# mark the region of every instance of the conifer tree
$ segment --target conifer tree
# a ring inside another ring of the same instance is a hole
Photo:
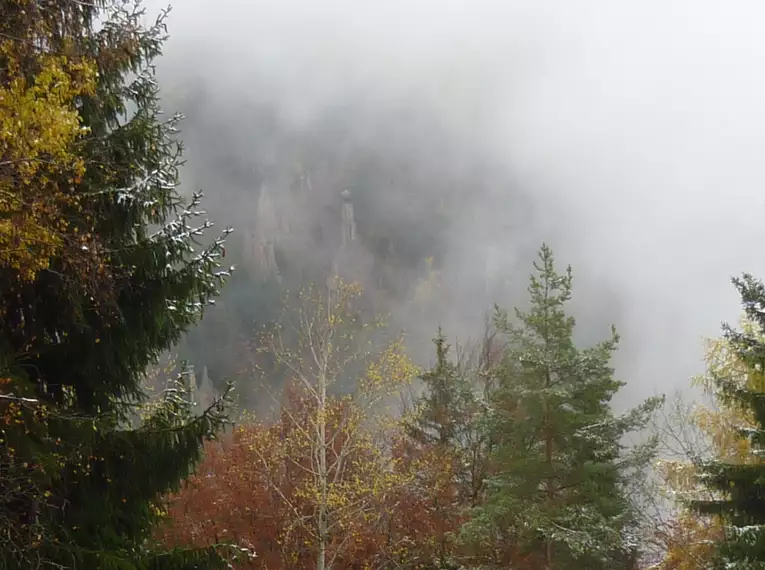
[[[489,325],[473,352],[464,352],[454,358],[441,328],[433,341],[436,349],[436,363],[419,377],[425,388],[421,396],[415,400],[413,413],[404,419],[405,432],[410,443],[417,449],[438,451],[452,455],[456,464],[455,481],[458,485],[460,498],[465,505],[474,506],[480,501],[492,442],[490,435],[482,427],[482,422],[488,410],[488,399],[493,390],[494,357],[502,352],[494,346],[496,332]]]
[[[427,495],[427,511],[446,528],[458,529],[466,497],[470,496],[471,485],[465,465],[469,463],[465,447],[473,426],[473,414],[476,401],[471,387],[462,368],[451,359],[450,348],[441,328],[433,341],[436,349],[436,361],[430,369],[421,374],[420,378],[426,390],[414,403],[414,412],[404,419],[405,443],[402,450],[417,471],[416,483],[428,489],[424,492],[413,492],[414,496]],[[414,557],[418,567],[445,570],[458,567],[454,533],[441,531],[430,537],[418,537],[425,544],[429,544],[431,548],[418,548]]]
[[[441,328],[433,341],[436,349],[436,360],[432,367],[420,375],[420,379],[424,385],[424,391],[414,402],[412,413],[406,414],[403,423],[405,435],[400,450],[406,463],[418,469],[415,488],[410,494],[420,500],[428,515],[422,515],[420,520],[425,521],[430,517],[438,522],[433,528],[429,537],[419,536],[420,545],[416,550],[416,567],[444,570],[461,567],[463,557],[458,530],[471,509],[482,501],[492,442],[490,435],[482,427],[482,421],[488,409],[486,396],[492,392],[493,360],[501,352],[495,345],[495,331],[488,325],[483,336],[472,350],[463,348],[453,355]]]
[[[433,341],[436,348],[436,362],[433,367],[419,377],[425,386],[425,392],[417,403],[419,410],[408,423],[407,430],[410,437],[419,443],[429,445],[450,446],[457,443],[468,419],[468,408],[474,400],[471,388],[459,367],[452,361],[449,353],[450,349],[443,331],[439,328],[437,337]]]
[[[193,221],[201,216],[200,193],[185,201],[177,190],[182,147],[176,137],[179,116],[162,117],[152,62],[165,40],[165,11],[152,26],[145,27],[140,2],[59,0],[47,2],[1,0],[0,75],[4,88],[20,96],[0,100],[0,124],[20,124],[34,116],[43,94],[54,108],[39,118],[38,132],[25,132],[19,142],[0,137],[1,241],[27,251],[26,255],[0,255],[0,488],[0,568],[46,567],[132,570],[198,568],[221,561],[214,549],[165,551],[154,549],[148,540],[152,526],[160,516],[161,497],[180,483],[199,458],[202,443],[224,423],[224,403],[218,399],[202,416],[192,417],[181,380],[170,385],[163,402],[137,429],[128,425],[133,411],[145,396],[141,388],[144,371],[199,318],[203,307],[211,301],[228,272],[219,270],[222,237],[203,247],[198,240],[211,223]],[[23,155],[27,138],[39,135],[42,145]]]
[[[723,328],[728,347],[748,370],[745,382],[736,381],[735,377],[716,373],[712,378],[717,396],[727,407],[740,410],[748,422],[742,422],[739,432],[749,444],[745,457],[719,457],[699,464],[699,482],[712,492],[713,498],[691,502],[692,508],[701,513],[718,517],[722,520],[725,537],[719,544],[716,567],[734,570],[755,570],[765,568],[765,463],[761,460],[765,443],[765,397],[763,372],[765,368],[765,345],[761,339],[765,328],[765,286],[749,274],[733,280],[741,296],[746,316],[753,326],[738,331],[725,324]]]
[[[485,553],[495,551],[497,541],[514,546],[516,563],[547,570],[614,568],[629,568],[635,549],[629,535],[634,520],[625,487],[628,470],[645,466],[651,457],[652,441],[627,454],[621,443],[623,434],[642,427],[660,400],[652,399],[623,416],[614,417],[609,403],[623,383],[614,379],[609,362],[619,340],[614,330],[611,338],[590,348],[578,349],[573,340],[575,321],[563,309],[571,297],[572,278],[570,268],[562,276],[555,271],[552,250],[543,244],[528,289],[531,304],[528,312],[516,310],[517,325],[513,324],[506,313],[497,309],[496,327],[507,336],[508,343],[487,426],[495,441],[494,463],[486,503],[476,508],[473,520],[464,528],[467,539],[478,543]]]

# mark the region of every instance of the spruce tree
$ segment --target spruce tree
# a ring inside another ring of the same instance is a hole
[[[748,461],[710,460],[700,463],[699,482],[711,492],[714,498],[692,502],[692,508],[703,514],[721,516],[725,530],[725,540],[719,544],[718,567],[733,570],[754,570],[765,569],[765,463],[761,460],[765,446],[765,393],[758,389],[765,369],[765,344],[757,337],[765,331],[765,287],[761,281],[746,274],[733,280],[741,296],[746,316],[760,330],[738,331],[724,324],[724,334],[735,354],[749,370],[749,381],[742,383],[727,377],[718,376],[712,377],[719,396],[727,405],[739,407],[754,421],[755,428],[741,429],[741,434],[750,444]]]
[[[415,403],[416,413],[404,422],[407,437],[416,448],[434,450],[453,455],[455,462],[455,482],[458,486],[460,503],[472,507],[479,503],[485,486],[484,481],[492,442],[491,435],[484,430],[482,424],[488,409],[487,396],[491,393],[493,372],[490,354],[485,354],[492,349],[492,335],[488,330],[479,347],[481,353],[472,363],[468,357],[455,360],[441,328],[433,341],[436,349],[436,360],[433,366],[420,375],[420,379],[424,385],[425,390]]]
[[[589,348],[579,349],[573,339],[575,320],[563,310],[571,297],[572,279],[570,267],[563,275],[556,273],[552,251],[543,244],[529,285],[530,309],[526,312],[516,309],[517,325],[511,322],[507,313],[497,309],[496,327],[506,335],[508,342],[497,389],[492,402],[493,411],[485,423],[495,442],[494,463],[486,503],[475,509],[473,520],[465,527],[465,536],[487,550],[497,550],[497,541],[512,548],[514,559],[544,570],[628,568],[635,551],[629,534],[634,521],[625,486],[629,469],[645,467],[651,456],[652,442],[627,455],[621,443],[623,435],[643,426],[660,400],[653,398],[627,414],[616,418],[610,408],[611,399],[624,383],[615,379],[609,362],[619,340],[615,330],[609,339]]]
[[[436,360],[432,367],[421,374],[419,378],[425,387],[424,392],[415,402],[415,413],[404,421],[406,439],[404,448],[411,461],[424,460],[424,469],[418,469],[417,485],[423,485],[431,495],[427,501],[427,513],[447,529],[458,529],[462,515],[474,494],[473,474],[477,466],[473,452],[477,451],[473,436],[477,401],[463,363],[454,361],[441,328],[433,341],[436,349]],[[458,547],[455,533],[440,530],[431,537],[420,537],[423,541],[423,549],[415,549],[415,567],[424,569],[447,570],[459,568]],[[413,495],[420,496],[419,489]]]
[[[224,402],[218,401],[200,417],[192,417],[181,380],[171,385],[162,403],[137,429],[128,425],[134,409],[145,397],[141,388],[144,371],[200,318],[202,308],[211,301],[228,272],[219,269],[223,238],[201,245],[200,238],[209,225],[200,209],[200,193],[185,201],[178,192],[181,146],[176,136],[180,116],[162,117],[152,61],[159,55],[165,36],[165,11],[152,26],[144,26],[140,2],[59,0],[42,2],[3,0],[0,4],[6,39],[0,58],[4,67],[13,64],[21,81],[34,82],[51,56],[65,74],[89,73],[93,84],[60,104],[77,111],[81,135],[66,149],[81,159],[82,168],[73,173],[56,170],[38,175],[35,184],[67,197],[57,202],[55,224],[49,224],[54,246],[46,249],[31,273],[7,262],[0,265],[0,402],[3,420],[0,441],[1,520],[0,568],[46,567],[131,570],[201,568],[222,562],[214,549],[163,551],[151,544],[151,529],[161,516],[161,496],[177,487],[200,457],[202,443],[224,424]],[[15,173],[4,180],[14,190],[20,179]],[[21,46],[11,62],[13,46]],[[34,160],[55,160],[45,154]]]
[[[409,437],[418,443],[425,445],[454,446],[460,443],[463,432],[466,428],[474,398],[472,390],[463,372],[452,360],[449,353],[450,349],[443,331],[439,328],[437,336],[433,341],[436,349],[436,361],[433,367],[422,374],[420,378],[426,390],[417,402],[418,412],[406,426]]]

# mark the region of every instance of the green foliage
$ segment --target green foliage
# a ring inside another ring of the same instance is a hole
[[[420,451],[452,456],[454,461],[452,481],[456,486],[456,492],[461,510],[477,505],[483,498],[493,438],[483,424],[489,409],[489,399],[494,389],[494,360],[502,354],[494,345],[495,331],[487,329],[474,354],[464,351],[458,355],[452,356],[444,334],[440,328],[434,342],[436,349],[436,363],[419,377],[425,386],[425,392],[415,400],[413,413],[403,419],[407,439]]]
[[[518,325],[513,324],[506,313],[497,309],[495,322],[498,330],[506,335],[508,343],[499,374],[499,386],[492,399],[492,412],[485,422],[496,443],[494,476],[490,479],[487,502],[476,509],[473,520],[464,528],[466,538],[488,553],[498,541],[518,547],[517,558],[544,568],[625,568],[635,546],[630,536],[633,515],[625,489],[628,470],[645,466],[651,456],[652,442],[627,454],[620,441],[626,433],[643,427],[661,400],[653,399],[621,417],[613,416],[609,403],[623,383],[614,379],[609,361],[618,344],[618,334],[592,347],[580,349],[573,343],[574,319],[565,313],[564,306],[571,297],[572,278],[570,268],[563,275],[556,273],[552,251],[543,245],[529,287],[531,306],[528,312],[516,310]]]
[[[0,508],[0,568],[47,566],[141,570],[209,567],[220,561],[213,551],[155,551],[148,541],[162,495],[176,488],[199,459],[202,443],[224,425],[224,400],[218,401],[203,415],[195,418],[184,396],[184,377],[170,382],[161,402],[138,428],[129,427],[136,405],[146,398],[141,386],[145,371],[200,318],[203,307],[210,302],[228,273],[219,269],[223,237],[206,246],[199,241],[210,222],[192,223],[199,216],[200,193],[185,201],[177,191],[182,147],[175,137],[180,117],[163,118],[152,64],[165,38],[165,12],[153,26],[144,26],[141,5],[112,0],[96,3],[62,0],[50,11],[33,3],[3,0],[0,12],[14,18],[18,38],[35,37],[41,41],[25,44],[51,56],[35,57],[19,49],[17,76],[39,86],[52,71],[63,77],[68,59],[49,59],[67,54],[84,62],[69,72],[86,73],[87,84],[81,88],[64,87],[48,100],[68,112],[63,116],[68,122],[75,111],[83,137],[77,138],[68,130],[42,151],[42,157],[65,153],[70,165],[64,173],[45,168],[27,169],[24,185],[49,184],[68,195],[50,215],[67,223],[45,226],[45,259],[30,262],[18,257],[0,261],[0,406],[3,417],[0,444],[0,485],[5,489]],[[17,89],[21,103],[29,98]],[[2,181],[17,189],[12,178]],[[51,33],[34,35],[33,28]],[[6,45],[3,53],[16,53]]]
[[[725,540],[720,541],[718,567],[739,570],[765,569],[765,465],[761,460],[765,436],[765,393],[761,390],[763,369],[765,371],[765,343],[761,340],[765,328],[765,285],[746,273],[742,278],[733,281],[741,296],[746,316],[753,326],[738,331],[724,325],[724,335],[730,349],[744,366],[749,381],[743,383],[723,374],[714,374],[712,380],[718,396],[726,406],[742,409],[751,421],[750,427],[741,422],[740,434],[748,440],[749,445],[744,448],[745,457],[718,457],[699,466],[699,482],[713,493],[711,499],[694,501],[691,507],[702,514],[720,517],[724,525]]]
[[[449,348],[441,328],[434,342],[436,349],[436,364],[419,377],[427,389],[417,404],[419,409],[407,426],[408,436],[420,444],[435,444],[443,446],[456,446],[463,438],[463,432],[467,429],[475,399],[472,388],[461,370],[449,357]]]

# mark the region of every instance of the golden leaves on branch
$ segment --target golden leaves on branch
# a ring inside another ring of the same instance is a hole
[[[0,264],[18,271],[23,280],[32,280],[39,271],[48,268],[51,258],[61,253],[64,248],[72,248],[72,254],[81,249],[85,235],[74,236],[70,230],[70,221],[80,208],[78,193],[76,189],[85,173],[86,164],[77,151],[76,143],[87,133],[81,126],[77,106],[78,98],[93,93],[96,78],[95,65],[91,62],[62,55],[39,53],[34,56],[34,65],[29,60],[29,53],[19,49],[19,42],[7,39],[0,42],[0,59],[5,65],[0,86]]]
[[[361,286],[336,279],[325,289],[308,287],[293,297],[293,304],[285,307],[282,321],[262,338],[262,349],[283,367],[288,381],[277,418],[270,426],[254,421],[240,427],[222,444],[211,444],[197,475],[172,502],[169,511],[172,521],[161,537],[168,544],[210,544],[223,537],[254,546],[258,559],[241,563],[243,568],[316,568],[318,556],[323,556],[325,569],[382,567],[399,547],[390,543],[392,516],[416,475],[392,450],[403,431],[400,422],[383,408],[384,401],[408,385],[417,371],[407,355],[401,337],[384,343],[375,342],[374,332],[383,332],[378,318],[366,324],[357,303],[361,296]]]
[[[729,463],[759,463],[763,460],[756,454],[751,453],[751,441],[741,433],[742,429],[758,427],[751,411],[725,396],[716,382],[719,378],[740,387],[760,392],[765,391],[765,375],[752,369],[743,361],[727,338],[707,340],[705,357],[706,373],[693,378],[693,385],[702,389],[708,399],[707,403],[697,403],[681,421],[689,422],[685,430],[698,431],[707,448],[683,450],[686,455],[709,457]],[[696,465],[686,460],[665,460],[658,463],[658,472],[664,485],[663,491],[667,498],[674,500],[677,513],[674,521],[658,533],[660,542],[664,544],[666,552],[661,562],[656,566],[656,570],[702,570],[708,568],[719,542],[724,539],[722,523],[717,517],[704,517],[685,508],[687,501],[710,498],[708,489],[698,484]],[[765,338],[754,323],[742,317],[739,326],[741,331],[761,341]]]

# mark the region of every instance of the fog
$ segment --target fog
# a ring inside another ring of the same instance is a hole
[[[203,185],[219,219],[240,229],[248,215],[222,199],[232,178],[223,166],[210,167],[201,157],[230,148],[240,162],[281,153],[278,143],[269,147],[267,133],[248,132],[237,119],[239,110],[247,101],[273,108],[282,133],[312,132],[329,115],[342,117],[353,136],[345,135],[345,144],[405,152],[434,172],[441,162],[451,180],[484,169],[481,184],[463,186],[459,220],[444,239],[444,264],[458,291],[432,320],[452,324],[451,334],[468,334],[457,325],[465,312],[475,312],[472,283],[476,262],[494,251],[494,271],[517,292],[530,273],[530,255],[543,239],[551,244],[560,263],[574,265],[576,316],[594,338],[608,334],[607,325],[614,321],[623,336],[617,371],[628,383],[626,400],[687,387],[689,376],[701,371],[702,337],[718,336],[721,321],[736,321],[740,307],[729,277],[745,271],[765,277],[765,260],[759,250],[765,236],[765,167],[761,156],[765,145],[765,36],[761,31],[765,5],[754,1],[599,1],[366,0],[185,0],[174,4],[169,23],[170,39],[158,69],[169,100],[188,116],[189,184]],[[428,187],[422,201],[388,199],[386,216],[411,215],[437,199],[441,186]],[[514,303],[518,293],[504,293],[494,288],[501,304]]]

